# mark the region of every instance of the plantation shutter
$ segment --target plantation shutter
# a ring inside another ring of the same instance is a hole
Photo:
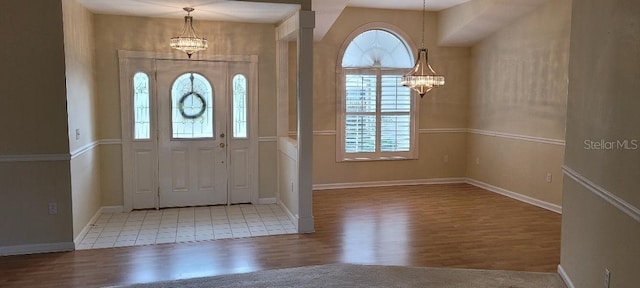
[[[346,88],[345,107],[345,153],[382,152],[406,152],[410,150],[411,138],[411,94],[409,88],[401,86],[401,75],[359,75],[347,74],[345,84]]]
[[[381,94],[380,123],[381,127],[380,132],[380,150],[383,152],[405,152],[410,150],[411,136],[411,96],[410,89],[401,85],[401,76],[393,75],[381,75]]]
[[[345,107],[346,111],[345,126],[345,152],[349,153],[372,152],[376,152],[376,133],[377,129],[376,125],[377,89],[377,75],[346,75],[346,88]]]

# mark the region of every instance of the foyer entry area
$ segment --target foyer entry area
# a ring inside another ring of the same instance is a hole
[[[264,236],[270,235],[293,234],[298,233],[295,225],[281,208],[275,204],[267,205],[243,205],[175,208],[155,210],[138,210],[127,213],[103,213],[92,223],[92,227],[83,237],[77,250],[173,243]]]

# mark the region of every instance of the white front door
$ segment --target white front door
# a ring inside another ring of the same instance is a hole
[[[158,143],[159,207],[175,207],[224,204],[228,203],[227,182],[227,146],[226,100],[228,96],[227,62],[211,62],[159,60],[156,62],[158,106]]]
[[[215,57],[205,61],[162,60],[154,53],[147,53],[120,51],[121,116],[124,210],[140,209],[258,202],[258,98],[257,57],[249,56]]]

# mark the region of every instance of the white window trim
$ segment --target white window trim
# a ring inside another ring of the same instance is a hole
[[[409,160],[418,159],[419,155],[419,135],[418,131],[419,115],[419,107],[415,91],[411,90],[411,100],[412,100],[410,113],[411,117],[410,134],[411,135],[410,148],[409,152],[389,152],[345,153],[345,123],[346,113],[344,105],[346,88],[345,79],[346,75],[345,71],[352,71],[359,74],[381,70],[398,72],[402,70],[405,72],[411,69],[397,69],[353,68],[342,68],[342,60],[345,52],[348,46],[355,37],[369,30],[383,30],[391,33],[399,37],[408,46],[410,54],[417,50],[410,37],[397,27],[387,23],[379,22],[373,22],[361,26],[348,35],[339,52],[336,67],[336,162],[377,161],[402,160]],[[416,59],[414,54],[412,58]]]

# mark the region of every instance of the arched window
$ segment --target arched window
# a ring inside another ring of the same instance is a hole
[[[409,47],[401,37],[387,29],[369,29],[352,38],[341,56],[341,72],[338,77],[342,85],[338,92],[340,105],[337,160],[345,161],[412,159],[417,156],[415,120],[416,114],[413,105],[414,98],[409,88],[401,86],[401,78],[414,64],[413,56]]]
[[[177,139],[204,138],[213,138],[214,132],[213,102],[214,92],[210,83],[203,75],[196,73],[185,73],[178,77],[173,84],[171,93],[172,101],[172,138]]]
[[[150,139],[150,104],[149,83],[149,79],[148,75],[142,72],[138,72],[133,77],[133,82],[134,120],[134,140],[146,140]]]
[[[342,68],[398,68],[403,69],[412,67],[414,63],[413,58],[406,44],[397,36],[385,30],[373,29],[360,34],[351,41],[344,53],[342,60]]]

